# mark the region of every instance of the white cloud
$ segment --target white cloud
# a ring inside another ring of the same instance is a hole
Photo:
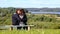
[[[16,7],[39,7],[37,8],[44,7],[60,7],[60,0],[0,0],[0,5],[1,7],[6,6],[5,7],[9,6]],[[2,6],[2,5],[3,5],[3,6]]]

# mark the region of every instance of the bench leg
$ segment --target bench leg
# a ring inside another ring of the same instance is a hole
[[[13,30],[13,27],[11,27],[10,30]]]
[[[28,32],[30,30],[30,26],[28,26]]]

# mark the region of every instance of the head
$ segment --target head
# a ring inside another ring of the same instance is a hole
[[[17,14],[21,15],[25,14],[24,9],[17,9],[16,12]]]

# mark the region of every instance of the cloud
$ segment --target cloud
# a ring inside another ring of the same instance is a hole
[[[60,0],[0,0],[0,7],[39,7],[37,8],[44,7],[60,7]]]

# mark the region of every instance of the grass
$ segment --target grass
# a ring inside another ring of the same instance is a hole
[[[25,30],[12,30],[14,31],[6,30],[0,30],[0,34],[60,34],[60,29],[42,29],[44,30],[40,29],[33,29],[29,31]]]

